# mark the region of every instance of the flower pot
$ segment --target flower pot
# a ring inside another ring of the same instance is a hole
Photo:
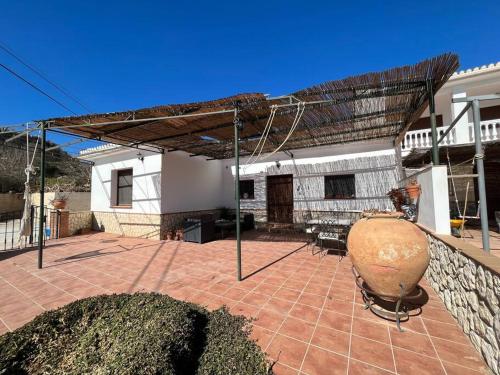
[[[372,290],[386,300],[394,301],[398,299],[401,293],[400,284],[404,285],[404,294],[406,295],[412,292],[422,277],[429,264],[430,259],[426,235],[415,225],[401,218],[402,213],[390,213],[388,214],[367,214],[353,225],[348,236],[347,245],[352,262],[356,270]]]
[[[174,238],[174,236],[172,232],[171,231],[167,231],[166,236],[166,240],[173,240]]]
[[[64,209],[66,207],[67,201],[63,199],[56,199],[52,200],[52,206],[56,209]]]
[[[415,199],[419,197],[421,193],[421,186],[415,182],[408,184],[405,188],[406,191],[411,199]]]
[[[184,240],[183,239],[183,231],[182,229],[178,229],[177,231],[176,229],[176,239],[180,241]]]

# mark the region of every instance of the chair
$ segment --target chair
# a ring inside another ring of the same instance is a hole
[[[340,215],[337,214],[335,219],[325,219],[320,221],[320,223],[316,241],[320,248],[320,254],[323,254],[324,248],[325,248],[324,243],[326,242],[335,243],[335,246],[329,246],[328,249],[338,250],[339,254],[342,250],[344,253],[340,259],[347,254],[347,249],[346,245],[347,241],[347,237],[350,227],[351,226],[340,225],[339,222]]]

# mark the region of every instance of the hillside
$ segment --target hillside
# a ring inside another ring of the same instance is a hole
[[[62,186],[64,190],[70,189],[73,191],[90,191],[90,179],[91,169],[90,165],[75,158],[66,152],[60,149],[56,149],[46,152],[46,191],[57,189],[57,186]],[[5,144],[5,140],[16,134],[9,134],[0,134],[0,193],[9,192],[9,191],[20,192],[24,191],[24,184],[26,176],[24,171],[26,167],[26,137],[24,136]],[[40,149],[38,146],[33,165],[36,169],[36,175],[31,177],[31,187],[32,191],[38,189],[39,179],[40,157]],[[30,137],[30,158],[35,147],[37,137]],[[47,141],[47,148],[57,144]]]

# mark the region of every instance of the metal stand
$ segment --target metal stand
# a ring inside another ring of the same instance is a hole
[[[395,298],[393,297],[379,294],[370,289],[357,272],[353,265],[352,270],[355,277],[355,281],[362,294],[365,305],[364,308],[368,309],[376,315],[384,319],[395,321],[398,329],[401,333],[405,331],[401,328],[401,322],[408,321],[410,317],[409,310],[418,309],[418,315],[421,311],[421,306],[411,303],[411,301],[420,299],[423,294],[423,289],[419,286],[416,287],[416,293],[408,294],[404,284],[402,283],[399,284],[400,290],[399,296],[397,300],[390,302]],[[394,311],[383,307],[383,305],[392,305],[395,303]]]

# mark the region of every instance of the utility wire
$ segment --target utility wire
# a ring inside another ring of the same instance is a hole
[[[4,50],[4,51],[33,72],[60,92],[67,97],[79,105],[83,108],[88,112],[94,112],[84,104],[77,98],[69,93],[66,89],[50,80],[39,70],[32,65],[29,64],[19,57],[13,51],[0,41],[0,49]]]
[[[43,95],[47,97],[54,102],[60,106],[76,116],[78,116],[78,114],[73,111],[65,105],[41,89],[8,67],[1,63],[0,62],[0,66],[13,75],[24,82]]]

